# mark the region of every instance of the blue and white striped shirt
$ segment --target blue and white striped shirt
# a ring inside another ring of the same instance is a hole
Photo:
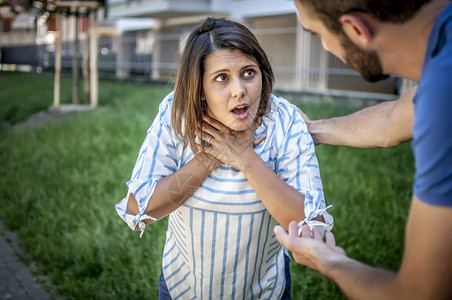
[[[273,230],[277,223],[267,210],[240,170],[227,166],[221,166],[212,171],[206,180],[182,206],[169,215],[162,265],[163,274],[172,299],[252,299],[256,298],[279,299],[283,293],[285,285],[284,266],[284,247],[277,242]],[[314,151],[314,144],[304,122],[297,112],[297,108],[286,100],[271,95],[271,112],[262,118],[262,123],[255,133],[255,138],[265,132],[267,138],[254,149],[267,165],[283,180],[305,196],[305,214],[309,220],[316,217],[320,208],[325,208],[325,203],[317,158]],[[144,231],[143,219],[149,217],[143,214],[156,185],[159,180],[173,173],[193,158],[193,152],[177,138],[171,127],[171,111],[173,94],[171,92],[160,105],[159,112],[148,132],[140,151],[131,179],[127,184],[129,188],[128,194],[116,207],[118,213],[133,230],[138,225]],[[141,212],[137,216],[125,213],[130,192],[134,194]],[[333,224],[333,218],[324,211],[325,228],[330,230]]]

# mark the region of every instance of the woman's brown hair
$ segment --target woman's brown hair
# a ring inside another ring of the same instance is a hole
[[[178,138],[182,140],[184,144],[188,144],[195,153],[200,152],[200,147],[195,143],[197,129],[202,132],[203,116],[206,112],[206,102],[202,101],[203,89],[202,85],[206,57],[218,50],[224,49],[239,50],[257,63],[262,74],[262,93],[256,119],[269,112],[270,108],[269,101],[273,87],[274,77],[270,63],[265,53],[256,38],[247,27],[239,23],[226,19],[209,17],[193,30],[187,39],[182,55],[176,78],[172,110],[172,126]]]

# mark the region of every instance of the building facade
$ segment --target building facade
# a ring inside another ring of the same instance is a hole
[[[257,37],[271,60],[276,79],[275,86],[282,89],[315,91],[336,90],[346,90],[393,94],[397,92],[398,80],[392,77],[376,84],[365,82],[357,72],[349,68],[334,56],[324,50],[318,37],[304,31],[298,22],[295,8],[292,0],[190,0],[183,1],[171,0],[108,0],[108,14],[110,19],[131,18],[152,18],[155,22],[155,26],[151,29],[154,48],[152,49],[151,78],[157,80],[174,77],[180,48],[188,32],[203,19],[208,16],[217,16],[230,18],[243,23],[249,27]]]
[[[248,26],[258,39],[271,60],[276,79],[275,88],[299,91],[327,92],[332,90],[393,94],[398,93],[400,89],[412,84],[393,77],[375,84],[364,81],[358,73],[348,67],[335,57],[323,49],[319,38],[303,30],[298,21],[295,7],[292,0],[106,0],[106,18],[102,12],[97,33],[99,37],[98,44],[98,64],[100,73],[121,78],[140,76],[149,80],[166,81],[174,79],[176,72],[181,48],[189,32],[201,21],[209,16],[226,17],[240,22]],[[72,15],[62,19],[61,33],[67,54],[63,59],[63,68],[71,66],[71,58],[69,54],[75,33],[73,29],[77,20]],[[79,35],[82,48],[87,36],[83,29]],[[52,45],[48,45],[50,54],[46,56],[51,58]],[[52,68],[51,59],[45,64]],[[50,24],[48,34],[52,34],[52,28]],[[50,16],[48,24],[52,21]]]

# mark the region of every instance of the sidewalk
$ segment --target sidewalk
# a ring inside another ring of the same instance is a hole
[[[24,253],[20,246],[17,236],[6,228],[0,220],[0,300],[7,299],[53,299],[53,297],[44,290],[35,282],[33,277],[24,264],[18,259]]]

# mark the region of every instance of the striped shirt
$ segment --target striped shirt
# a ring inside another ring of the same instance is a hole
[[[284,247],[277,242],[273,230],[277,223],[267,210],[241,171],[229,166],[220,166],[211,172],[205,181],[183,205],[169,215],[162,265],[163,274],[172,299],[280,299],[285,286],[284,265]],[[309,220],[317,216],[321,208],[325,208],[325,203],[317,158],[314,151],[314,144],[304,122],[298,113],[297,108],[286,100],[271,95],[271,111],[262,118],[262,123],[255,132],[255,137],[265,133],[267,138],[254,149],[266,164],[284,181],[305,196],[304,212]],[[171,92],[160,105],[159,112],[148,132],[139,154],[131,179],[127,184],[129,189],[127,196],[116,206],[117,212],[133,230],[138,225],[144,230],[143,219],[151,217],[144,214],[145,209],[158,181],[179,169],[194,157],[193,152],[177,138],[171,126],[171,111],[173,94]],[[140,209],[138,216],[126,214],[127,200],[131,192],[135,195]],[[329,231],[333,224],[333,219],[327,212],[323,212],[326,227]]]

